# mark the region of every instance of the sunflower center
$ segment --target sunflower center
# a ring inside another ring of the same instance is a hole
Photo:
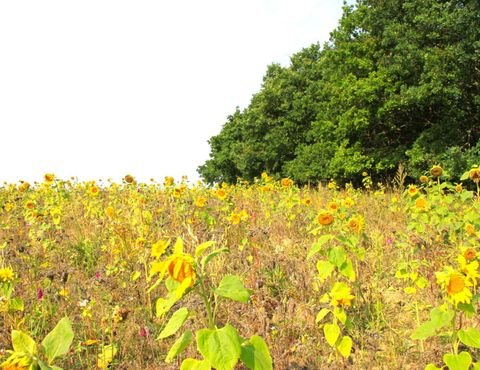
[[[465,287],[465,283],[464,278],[458,275],[455,275],[450,277],[449,283],[447,287],[447,291],[449,295],[457,294],[458,293],[462,291]]]

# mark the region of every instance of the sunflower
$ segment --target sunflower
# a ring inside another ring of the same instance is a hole
[[[170,176],[166,176],[164,179],[164,186],[168,187],[169,186],[173,185],[174,183],[174,178]]]
[[[205,205],[207,201],[207,199],[205,197],[201,196],[199,197],[197,197],[194,202],[195,206],[199,208],[203,208]]]
[[[334,220],[334,218],[332,214],[328,212],[325,211],[320,213],[317,216],[317,222],[321,225],[326,226],[332,224]]]
[[[476,253],[475,249],[471,248],[466,248],[463,253],[463,257],[467,260],[472,260],[476,257]]]
[[[428,207],[428,203],[426,199],[422,197],[420,198],[418,198],[415,202],[415,208],[418,210],[426,210]]]
[[[187,289],[193,286],[197,277],[194,265],[194,261],[191,256],[183,253],[174,253],[167,258],[167,259],[160,262],[153,262],[150,271],[150,277],[159,274],[159,281],[162,280],[166,273],[168,273],[169,277],[181,284],[176,287],[175,293],[178,298],[182,297]]]
[[[339,206],[337,202],[333,201],[332,201],[328,203],[327,208],[332,211],[335,212],[337,212],[339,208]]]
[[[354,200],[349,197],[345,198],[342,202],[342,205],[347,208],[349,208],[353,206],[354,204]]]
[[[301,201],[301,203],[307,206],[310,206],[312,203],[312,199],[307,197],[308,198],[303,198]]]
[[[217,198],[221,200],[225,200],[227,196],[227,192],[222,188],[220,188],[216,190],[215,194]]]
[[[134,183],[134,181],[135,181],[133,176],[129,174],[127,174],[124,178],[125,182],[129,183],[130,184]]]
[[[46,173],[44,176],[44,180],[46,184],[50,184],[53,183],[53,182],[55,178],[54,174],[50,173]]]
[[[435,177],[440,177],[442,175],[443,171],[442,167],[439,166],[439,165],[435,165],[431,168],[430,173],[431,175]]]
[[[22,192],[23,192],[29,189],[30,188],[30,184],[27,182],[21,182],[23,183],[19,186],[19,190]]]
[[[464,228],[465,232],[470,236],[474,234],[475,232],[475,226],[469,223],[467,223]]]
[[[435,273],[437,280],[437,282],[440,286],[447,294],[447,298],[450,302],[456,306],[460,303],[465,303],[467,304],[471,302],[472,293],[468,287],[473,285],[466,276],[449,266],[447,266],[444,271]]]
[[[429,178],[427,176],[423,175],[419,177],[419,179],[421,183],[427,183],[429,182]]]
[[[471,180],[478,184],[480,181],[480,167],[473,167],[469,172],[469,176]]]
[[[364,219],[362,216],[358,215],[356,216],[351,218],[348,222],[348,227],[352,229],[355,233],[359,233],[363,228],[364,223]]]
[[[355,296],[351,294],[351,288],[343,282],[336,282],[332,288],[329,294],[331,298],[330,305],[335,307],[340,306],[351,306],[351,303]]]
[[[230,224],[235,225],[239,224],[241,220],[242,219],[240,214],[238,213],[232,212],[228,220]]]
[[[294,181],[288,178],[282,178],[281,181],[281,186],[284,187],[290,187],[293,185]]]
[[[89,188],[89,194],[93,196],[97,196],[99,194],[100,190],[96,185],[94,185]]]
[[[419,190],[415,185],[410,185],[407,190],[408,194],[412,197],[413,197],[418,194]]]
[[[107,206],[105,210],[105,214],[110,218],[116,217],[115,216],[116,212],[114,208],[111,206]]]

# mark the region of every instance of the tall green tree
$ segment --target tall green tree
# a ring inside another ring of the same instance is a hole
[[[321,48],[316,44],[293,55],[289,68],[273,65],[268,68],[262,87],[245,110],[236,113],[235,125],[229,119],[219,135],[211,139],[211,159],[198,170],[207,181],[234,181],[233,177],[252,178],[265,171],[277,176],[290,176],[300,182],[316,181],[324,179],[352,180],[365,169],[379,176],[389,176],[401,161],[405,163],[414,176],[435,163],[441,163],[454,175],[460,175],[467,166],[478,160],[480,150],[480,2],[464,0],[358,0],[354,6],[346,6],[338,27],[332,32],[330,41]]]

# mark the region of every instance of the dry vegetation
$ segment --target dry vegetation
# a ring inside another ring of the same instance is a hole
[[[204,277],[214,287],[228,274],[238,275],[251,293],[248,304],[219,298],[215,319],[218,328],[230,323],[244,339],[259,334],[267,343],[275,369],[420,369],[431,363],[441,367],[443,354],[468,352],[474,362],[480,360],[479,350],[452,335],[461,329],[478,327],[476,284],[478,277],[478,243],[480,235],[480,203],[475,200],[475,192],[444,182],[433,173],[421,183],[403,190],[373,189],[369,177],[365,176],[363,189],[339,188],[333,183],[317,188],[298,188],[286,179],[276,182],[265,175],[255,183],[211,188],[201,185],[190,186],[167,179],[162,183],[138,184],[128,175],[122,183],[81,183],[56,179],[48,175],[41,184],[5,184],[0,190],[0,287],[0,313],[4,321],[0,329],[0,363],[6,359],[11,348],[11,330],[26,332],[38,342],[65,316],[71,320],[74,338],[70,351],[56,363],[66,369],[110,368],[115,369],[178,369],[184,358],[201,358],[194,341],[170,365],[164,362],[166,354],[180,333],[186,329],[195,331],[208,326],[204,303],[196,291],[198,282],[195,278],[169,312],[160,316],[155,302],[166,294],[163,284],[149,291],[156,279],[150,271],[157,258],[151,250],[156,243],[171,242],[163,256],[169,256],[177,239],[183,240],[185,254],[193,254],[200,244],[213,240],[212,249],[227,248],[229,252],[218,254],[206,267]],[[430,309],[441,306],[445,312],[455,312],[455,318],[424,340],[412,339],[412,333],[429,317]],[[180,307],[187,307],[191,313],[180,331],[173,336],[160,340],[156,339],[173,312]],[[325,334],[327,325],[336,325],[342,333],[329,345]],[[97,360],[108,344],[118,349],[112,359]],[[347,345],[338,347],[342,337],[351,337],[352,349]],[[332,290],[336,283],[340,292],[336,299]],[[6,295],[6,285],[14,289]]]

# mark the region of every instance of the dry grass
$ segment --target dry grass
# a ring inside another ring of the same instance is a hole
[[[164,321],[154,316],[154,302],[163,292],[155,290],[149,297],[145,268],[148,264],[152,244],[159,240],[183,238],[187,252],[192,252],[199,243],[211,240],[219,247],[227,247],[230,252],[216,258],[209,268],[211,282],[218,282],[226,273],[238,274],[253,293],[248,304],[223,301],[217,315],[217,324],[232,323],[244,338],[256,334],[266,339],[276,369],[419,369],[431,361],[439,364],[449,345],[436,338],[425,341],[423,353],[418,342],[409,338],[417,324],[416,309],[423,320],[428,317],[429,308],[442,301],[442,295],[435,283],[434,273],[452,260],[452,249],[464,239],[437,239],[441,231],[428,229],[423,233],[407,229],[411,216],[409,196],[392,192],[282,187],[280,183],[270,182],[271,190],[263,183],[225,188],[228,198],[220,200],[213,190],[202,186],[184,187],[180,185],[108,184],[102,187],[94,184],[57,181],[51,185],[40,184],[27,190],[20,190],[16,185],[5,185],[0,191],[0,244],[5,243],[1,253],[3,265],[12,267],[16,274],[14,296],[23,300],[26,308],[21,312],[2,312],[4,325],[0,326],[0,354],[11,347],[10,330],[17,329],[27,331],[35,338],[42,338],[62,316],[69,316],[76,336],[71,351],[60,365],[68,369],[95,368],[100,343],[117,343],[119,350],[111,367],[117,369],[179,369],[181,360],[169,365],[162,362],[174,339],[155,341]],[[329,280],[315,289],[317,257],[307,260],[306,256],[317,236],[309,232],[316,226],[316,215],[332,201],[340,203],[350,197],[354,205],[336,211],[334,224],[318,230],[319,235],[344,229],[346,219],[354,214],[363,216],[365,225],[359,237],[359,246],[365,250],[364,258],[353,257],[357,278],[352,285],[355,298],[348,310],[352,326],[345,332],[354,339],[351,357],[328,362],[332,352],[314,318],[323,306],[319,298],[332,287]],[[405,282],[395,277],[399,262],[425,261],[418,272],[428,280],[428,286],[412,296],[404,292]],[[200,298],[188,294],[178,305],[198,310],[195,317],[186,323],[193,330],[206,326]],[[229,222],[230,214],[246,210],[249,218],[235,225]],[[111,321],[112,312],[117,305],[123,319],[116,324]],[[199,357],[193,343],[181,357]],[[92,304],[91,317],[85,317],[81,302]],[[204,207],[195,206],[195,199],[202,196],[208,199]],[[99,339],[99,344],[86,346],[87,339]],[[98,186],[98,196],[91,193],[92,186]],[[466,208],[473,206],[474,200],[468,198]],[[466,210],[458,210],[461,223]],[[132,274],[138,270],[140,277],[133,281]],[[148,335],[139,335],[142,328],[147,328]],[[114,215],[105,214],[108,207],[114,210]],[[308,197],[312,204],[303,204]]]

